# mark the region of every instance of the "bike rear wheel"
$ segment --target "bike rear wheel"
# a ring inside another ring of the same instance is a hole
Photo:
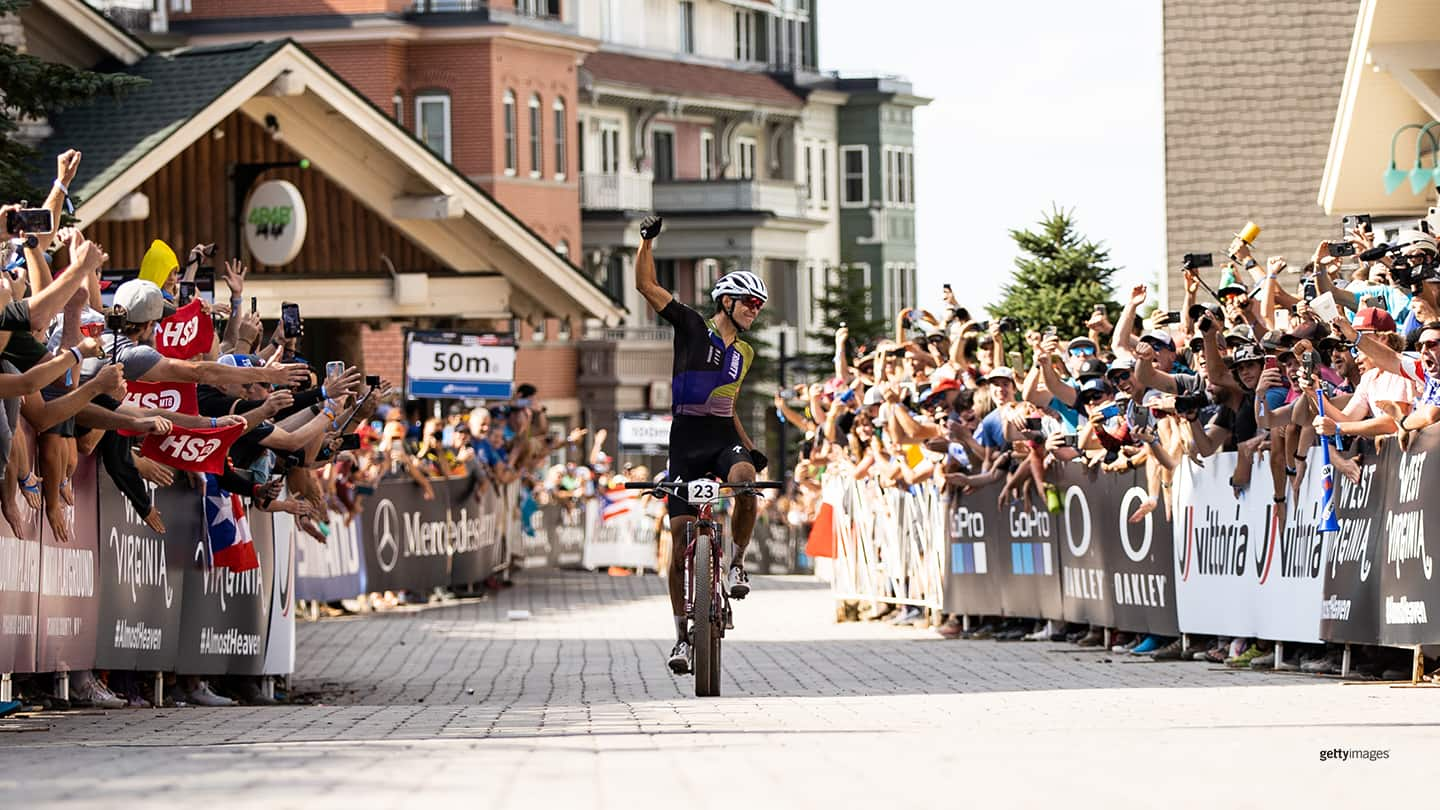
[[[694,661],[695,693],[697,697],[718,696],[720,691],[719,637],[716,622],[721,606],[714,604],[715,585],[712,545],[715,539],[714,533],[707,529],[696,533],[692,563],[694,574],[692,641]]]

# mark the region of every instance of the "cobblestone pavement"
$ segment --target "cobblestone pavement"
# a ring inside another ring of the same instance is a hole
[[[1056,644],[944,641],[928,631],[831,622],[833,607],[823,586],[807,578],[757,577],[755,595],[737,606],[737,629],[726,642],[724,697],[697,701],[691,680],[671,676],[661,662],[671,643],[662,579],[531,572],[515,587],[487,599],[300,625],[294,691],[316,697],[317,704],[265,708],[138,710],[43,715],[49,730],[0,734],[0,808],[67,806],[380,808],[455,803],[488,808],[807,807],[925,807],[984,798],[1012,807],[1061,800],[1065,806],[1191,806],[1366,802],[1403,797],[1440,750],[1440,692],[1285,675],[1230,671],[1197,663],[1156,663]],[[1320,762],[1322,749],[1389,749],[1384,761]],[[531,611],[527,621],[506,620],[515,609]]]

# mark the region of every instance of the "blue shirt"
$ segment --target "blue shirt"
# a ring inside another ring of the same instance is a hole
[[[984,417],[981,422],[976,434],[977,441],[981,446],[991,449],[1004,450],[1008,445],[1004,437],[1004,425],[1000,418],[1001,408],[996,408]]]
[[[1352,293],[1356,296],[1358,307],[1362,298],[1370,296],[1378,298],[1382,301],[1387,312],[1398,322],[1403,320],[1407,313],[1411,296],[1400,289],[1387,285],[1347,286],[1346,291]]]
[[[1057,418],[1066,434],[1074,434],[1078,432],[1082,416],[1078,410],[1066,404],[1057,397],[1052,397],[1048,407],[1056,414]]]

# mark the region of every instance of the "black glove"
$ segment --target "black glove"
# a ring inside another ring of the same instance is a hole
[[[660,234],[663,224],[663,218],[653,215],[644,219],[641,224],[640,233],[643,239],[647,241],[651,240]]]
[[[768,458],[763,452],[757,449],[751,449],[749,453],[752,459],[753,465],[755,467],[757,474],[764,471],[768,465]]]

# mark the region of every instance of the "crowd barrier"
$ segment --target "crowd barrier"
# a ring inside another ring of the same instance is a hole
[[[232,674],[287,674],[294,668],[294,556],[297,532],[289,518],[251,511],[249,522],[260,567],[240,574],[204,567],[203,499],[182,473],[170,487],[150,487],[168,531],[160,536],[144,523],[106,475],[98,475],[93,457],[82,457],[71,481],[74,503],[64,506],[71,541],[58,542],[42,512],[19,500],[22,526],[0,529],[0,673],[65,672],[95,668],[149,671],[174,671],[199,675]]]
[[[1173,508],[1160,507],[1137,522],[1127,520],[1148,495],[1144,473],[1096,473],[1078,464],[1062,464],[1047,474],[1060,492],[1059,510],[998,501],[998,484],[941,501],[934,485],[881,493],[875,485],[843,479],[826,482],[826,502],[832,506],[835,552],[834,597],[920,605],[958,614],[1055,619],[1169,636],[1192,633],[1304,642],[1324,641],[1405,646],[1440,643],[1440,629],[1429,624],[1428,606],[1440,603],[1440,589],[1425,542],[1429,523],[1440,521],[1440,505],[1425,496],[1440,478],[1440,437],[1427,432],[1406,453],[1391,442],[1361,461],[1359,483],[1335,475],[1339,533],[1318,532],[1324,477],[1316,448],[1298,488],[1284,503],[1276,504],[1267,457],[1255,464],[1250,486],[1237,497],[1229,483],[1237,465],[1235,453],[1222,453],[1198,463],[1183,460],[1173,483]],[[944,577],[932,590],[930,562],[943,556]],[[941,502],[944,518],[936,524],[931,509]]]
[[[612,506],[607,517],[607,504],[599,498],[576,501],[553,502],[531,508],[523,519],[521,567],[583,568],[591,571],[612,566],[654,570],[657,560],[657,543],[662,526],[655,516],[636,506],[619,511]],[[805,554],[803,530],[789,526],[779,515],[761,510],[746,556],[747,569],[753,573],[770,574],[810,573],[812,564]]]

